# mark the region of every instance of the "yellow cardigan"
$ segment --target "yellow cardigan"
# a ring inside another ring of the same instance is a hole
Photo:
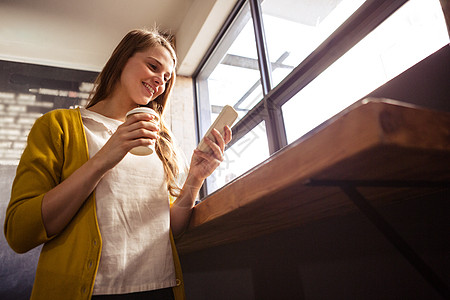
[[[92,294],[96,274],[100,258],[102,242],[97,221],[95,202],[95,193],[91,194],[65,229],[57,235],[48,237],[44,227],[41,212],[41,205],[44,194],[64,180],[89,159],[87,143],[79,109],[61,109],[49,112],[36,121],[28,137],[28,142],[18,166],[16,176],[13,184],[10,202],[7,209],[4,227],[5,236],[11,248],[18,253],[24,253],[39,245],[44,243],[39,259],[31,299],[66,299],[90,299]],[[171,239],[177,279],[177,286],[173,288],[175,299],[185,299],[181,269],[172,234]]]

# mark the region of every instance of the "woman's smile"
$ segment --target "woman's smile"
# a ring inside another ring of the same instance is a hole
[[[154,88],[149,84],[145,82],[142,82],[143,85],[147,91],[150,95],[150,97],[154,95],[155,93],[155,88]]]

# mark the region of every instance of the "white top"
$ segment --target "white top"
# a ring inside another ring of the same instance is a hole
[[[114,168],[108,171],[96,187],[96,209],[102,241],[102,251],[93,294],[119,294],[146,291],[175,286],[176,280],[169,233],[170,223],[170,210],[168,193],[165,181],[163,165],[156,153],[146,156],[137,156],[129,153]],[[122,122],[82,108],[80,109],[87,139],[90,158],[94,155],[108,140]]]

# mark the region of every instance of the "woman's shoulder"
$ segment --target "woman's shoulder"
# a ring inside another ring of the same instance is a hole
[[[79,108],[61,108],[59,109],[55,109],[45,113],[41,118],[59,118],[70,117],[74,117],[79,115]]]
[[[80,120],[80,113],[78,108],[72,108],[68,109],[55,109],[48,112],[38,118],[36,122],[40,122],[50,124],[60,124],[68,122],[72,122],[75,120]]]

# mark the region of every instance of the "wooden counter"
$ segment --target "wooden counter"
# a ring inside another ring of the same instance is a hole
[[[450,113],[433,111],[389,100],[377,99],[366,99],[348,108],[229,184],[209,196],[195,207],[188,231],[176,242],[181,254],[214,246],[250,238],[356,210],[355,206],[334,182],[351,182],[373,206],[386,205],[394,201],[405,201],[420,194],[432,193],[440,189],[447,189],[450,178]],[[310,185],[318,182],[324,184]]]

